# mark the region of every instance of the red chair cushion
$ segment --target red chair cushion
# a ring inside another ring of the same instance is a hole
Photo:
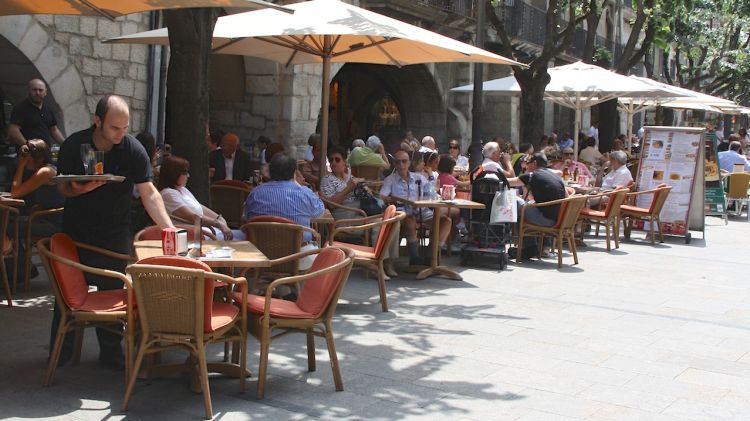
[[[375,259],[377,255],[374,248],[372,247],[347,243],[334,241],[332,245],[336,247],[346,247],[352,249],[355,253],[356,257],[363,258],[371,259]]]
[[[79,306],[76,310],[80,311],[99,312],[106,312],[125,311],[127,308],[127,291],[124,289],[116,289],[112,290],[107,290],[88,293],[86,298],[83,304]]]
[[[567,201],[562,203],[561,202],[560,206],[557,220],[553,228],[559,228],[562,222],[565,215],[566,210],[568,203]]]
[[[650,209],[643,208],[635,206],[627,205],[621,205],[621,211],[626,212],[633,214],[645,216],[649,216],[650,214]]]
[[[386,242],[389,236],[390,232],[392,228],[392,224],[386,224],[382,225],[374,248],[374,252],[375,256],[380,256],[387,245]],[[396,207],[393,205],[389,205],[385,210],[383,214],[383,220],[386,220],[392,218],[396,215]]]
[[[206,272],[212,272],[211,268],[203,262],[190,258],[178,256],[156,256],[143,259],[138,261],[137,264],[160,265],[202,270]],[[215,282],[210,279],[206,279],[204,286],[204,332],[209,333],[213,331],[212,324],[212,307]]]
[[[296,303],[299,308],[304,312],[311,314],[315,317],[319,317],[325,310],[330,302],[332,296],[342,279],[341,270],[331,272],[308,279],[305,283]],[[341,262],[345,259],[345,254],[342,250],[335,248],[324,248],[317,256],[310,269],[310,273],[333,266]]]
[[[62,297],[68,307],[75,310],[79,309],[85,303],[88,293],[88,286],[83,271],[60,262],[50,259],[50,263]],[[50,238],[50,250],[52,254],[71,260],[75,262],[80,262],[78,251],[74,242],[67,234],[57,233]]]
[[[213,302],[211,306],[210,328],[207,331],[204,324],[204,330],[206,333],[210,333],[225,327],[233,322],[239,314],[239,308],[229,303]]]
[[[584,208],[583,210],[582,208],[581,215],[584,216],[590,216],[599,217],[603,218],[607,216],[605,211],[600,211],[588,208]]]
[[[314,315],[306,312],[299,308],[296,302],[273,298],[271,300],[270,313],[272,317],[282,318],[305,319],[314,318]],[[261,315],[264,313],[265,297],[256,295],[249,295],[248,298],[247,310],[252,313]],[[239,292],[233,293],[233,299],[240,304],[242,298]]]

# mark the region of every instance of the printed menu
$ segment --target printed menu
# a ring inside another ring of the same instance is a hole
[[[660,215],[662,233],[683,236],[688,234],[688,217],[692,199],[693,187],[696,175],[697,161],[703,142],[703,132],[675,127],[645,127],[645,138],[642,150],[640,168],[636,182],[637,192],[652,189],[663,183],[672,186],[671,190]],[[648,208],[654,195],[639,195],[637,201],[637,206]],[[643,222],[633,224],[637,229],[647,229]]]

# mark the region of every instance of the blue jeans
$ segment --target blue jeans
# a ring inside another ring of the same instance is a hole
[[[532,224],[541,226],[550,227],[555,225],[556,221],[548,218],[542,213],[538,207],[528,206],[524,216],[525,220]],[[534,248],[538,247],[536,237],[524,237],[523,249],[534,247]],[[528,204],[521,197],[516,197],[519,219],[522,212],[522,208]],[[544,242],[544,246],[551,247],[551,237],[545,237]]]

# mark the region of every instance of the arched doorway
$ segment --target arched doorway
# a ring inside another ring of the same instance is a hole
[[[343,146],[349,146],[354,138],[366,139],[369,135],[377,134],[390,152],[396,149],[405,130],[412,130],[416,136],[431,135],[441,142],[445,142],[446,130],[446,108],[431,73],[424,65],[414,65],[401,67],[353,63],[348,63],[341,68],[331,83],[331,111],[335,113],[336,133],[337,143]]]

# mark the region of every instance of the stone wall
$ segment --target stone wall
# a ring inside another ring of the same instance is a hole
[[[31,77],[39,75],[48,83],[50,93],[59,109],[60,124],[67,135],[91,125],[96,102],[105,94],[115,93],[124,97],[131,107],[131,132],[143,130],[148,96],[148,46],[138,45],[119,45],[103,44],[100,40],[149,29],[148,14],[134,14],[111,21],[102,18],[71,16],[53,16],[45,15],[0,17],[0,34],[16,47],[29,61]],[[0,65],[0,84],[6,81],[6,75]],[[12,98],[15,103],[24,98]]]

